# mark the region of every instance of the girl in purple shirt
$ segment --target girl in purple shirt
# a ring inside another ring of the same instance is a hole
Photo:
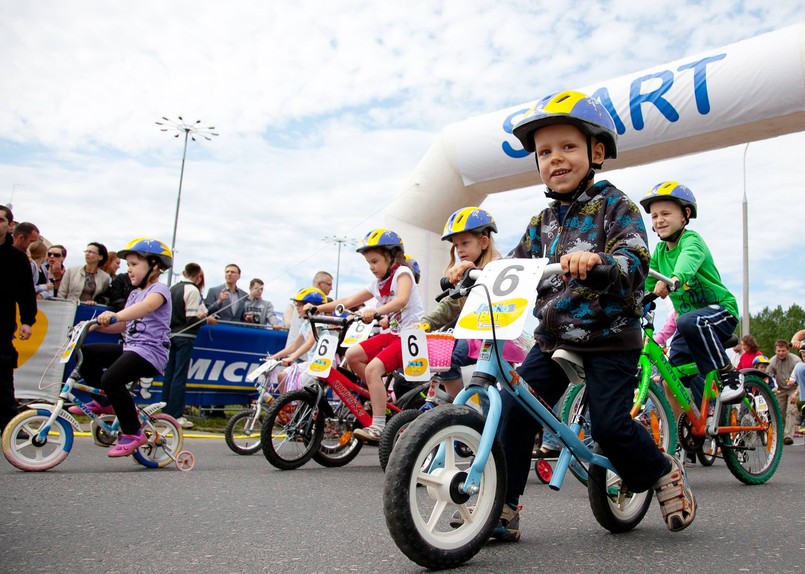
[[[135,289],[130,295],[124,308],[120,312],[105,311],[97,317],[99,330],[106,333],[123,333],[123,345],[111,344],[92,344],[84,347],[81,373],[87,383],[103,389],[110,404],[105,404],[99,396],[86,405],[95,414],[117,414],[121,431],[117,444],[109,450],[108,457],[128,456],[148,441],[141,429],[133,398],[125,385],[141,377],[153,377],[163,373],[168,358],[171,309],[171,297],[167,287],[157,281],[161,273],[172,266],[172,253],[164,243],[154,239],[139,238],[132,241],[118,254],[127,261],[128,275]]]

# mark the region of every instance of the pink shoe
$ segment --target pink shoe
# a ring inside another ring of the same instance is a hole
[[[92,399],[90,402],[86,403],[86,407],[93,413],[97,415],[106,414],[115,414],[114,410],[111,404],[104,405]],[[67,408],[69,413],[76,415],[84,415],[85,413],[76,405]]]
[[[108,450],[108,457],[119,457],[131,455],[141,446],[147,442],[147,436],[139,430],[138,434],[131,435],[125,434],[119,435],[118,443]]]

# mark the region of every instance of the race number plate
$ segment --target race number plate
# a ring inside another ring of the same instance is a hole
[[[73,328],[70,335],[70,339],[65,349],[60,358],[59,363],[63,364],[68,362],[73,353],[75,349],[76,343],[82,331],[83,327],[83,322],[82,324],[76,325]]]
[[[488,263],[471,291],[464,305],[453,334],[458,339],[491,339],[493,324],[498,340],[511,340],[520,336],[525,322],[536,301],[537,289],[544,267],[548,264],[548,259],[501,259]]]
[[[349,327],[342,343],[342,347],[349,347],[358,344],[367,339],[371,332],[372,324],[367,324],[360,321],[353,321]]]
[[[309,361],[306,373],[311,376],[317,378],[324,378],[328,377],[334,361],[338,344],[338,335],[329,332],[320,336],[314,354],[314,358]]]
[[[426,381],[430,380],[430,374],[427,347],[427,338],[424,331],[417,329],[407,329],[400,333],[402,345],[403,367],[403,375],[407,381]]]

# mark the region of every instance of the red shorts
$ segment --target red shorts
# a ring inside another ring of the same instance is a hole
[[[392,372],[402,367],[402,350],[401,339],[398,335],[391,333],[382,333],[372,337],[360,343],[360,345],[366,354],[369,361],[378,358],[384,365],[387,373]]]

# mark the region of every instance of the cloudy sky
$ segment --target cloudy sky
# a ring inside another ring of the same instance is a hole
[[[336,272],[337,248],[321,239],[333,235],[359,239],[372,228],[383,226],[384,212],[442,129],[451,123],[536,99],[562,89],[590,85],[741,40],[805,20],[805,2],[658,1],[636,4],[627,0],[559,2],[532,1],[282,2],[139,1],[135,3],[70,0],[28,2],[0,1],[0,203],[12,203],[16,219],[35,222],[49,240],[68,246],[67,266],[80,264],[86,242],[99,241],[116,250],[136,236],[154,236],[170,244],[184,141],[154,125],[163,116],[214,127],[218,137],[189,142],[176,247],[177,265],[195,261],[204,266],[209,287],[223,282],[223,266],[232,261],[243,267],[242,288],[255,276],[267,281],[265,296],[279,308],[321,268]],[[635,200],[658,181],[677,178],[698,194],[701,214],[694,227],[706,237],[727,284],[741,300],[741,205],[745,151],[746,185],[750,208],[750,309],[804,302],[805,264],[802,241],[805,134],[801,133],[606,174]],[[539,187],[492,195],[483,205],[497,217],[501,250],[513,247],[531,216],[547,205]],[[370,278],[362,257],[347,246],[341,252],[340,295],[364,287]]]

